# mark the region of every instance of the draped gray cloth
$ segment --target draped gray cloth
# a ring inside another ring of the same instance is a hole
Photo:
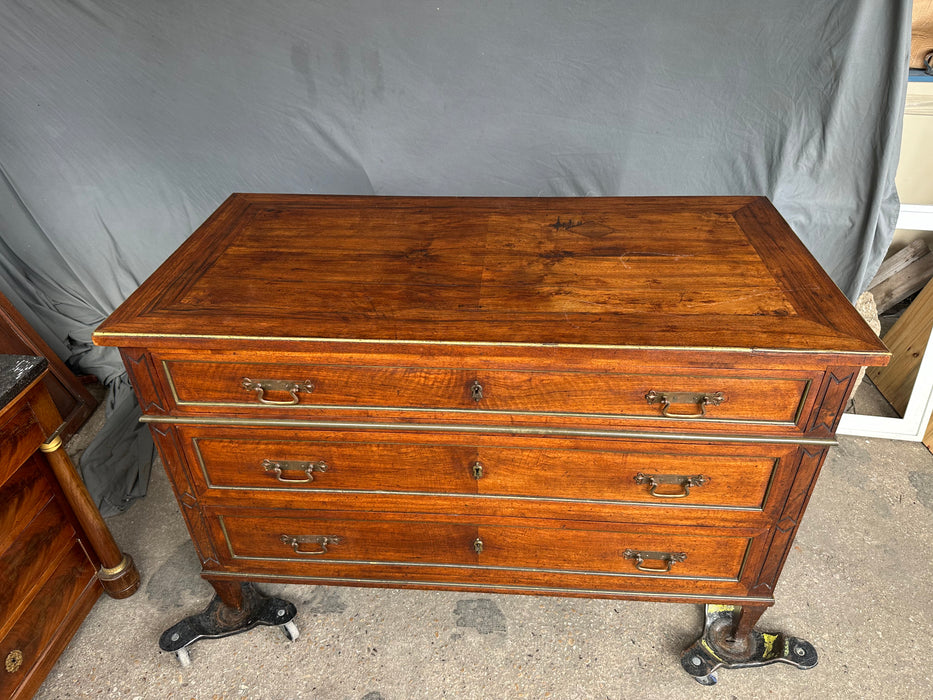
[[[0,0],[0,288],[72,367],[98,375],[111,386],[114,417],[82,459],[83,476],[105,513],[116,512],[144,492],[153,450],[146,431],[135,426],[136,411],[116,352],[90,346],[90,332],[232,191],[377,194],[546,196],[762,194],[769,196],[844,292],[853,298],[865,287],[889,246],[898,206],[894,185],[907,69],[911,0],[602,0],[383,0],[197,0]]]

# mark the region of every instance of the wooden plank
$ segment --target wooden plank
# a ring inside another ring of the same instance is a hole
[[[894,275],[871,290],[876,302],[878,312],[882,313],[917,291],[922,289],[933,277],[933,255],[928,254],[909,265],[898,274]]]
[[[929,246],[923,239],[916,239],[899,251],[891,255],[883,261],[871,282],[868,289],[875,297],[874,288],[898,273],[930,252]]]
[[[905,412],[917,374],[933,325],[933,283],[928,283],[899,319],[883,338],[892,354],[891,361],[887,367],[873,367],[868,370],[868,376],[886,399],[902,416]]]
[[[914,0],[912,10],[912,34],[910,56],[910,68],[924,68],[924,58],[933,48],[933,0]]]

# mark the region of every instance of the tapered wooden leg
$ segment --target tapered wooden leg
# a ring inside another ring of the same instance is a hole
[[[214,589],[217,597],[228,607],[234,610],[241,610],[246,609],[251,599],[249,594],[256,590],[248,584],[246,589],[244,589],[244,584],[238,581],[216,580],[209,580],[209,582]]]
[[[742,644],[743,640],[747,640],[752,630],[758,622],[765,611],[768,609],[767,606],[755,606],[743,605],[737,612],[733,613],[734,626],[730,634],[726,635],[725,642],[732,643]]]

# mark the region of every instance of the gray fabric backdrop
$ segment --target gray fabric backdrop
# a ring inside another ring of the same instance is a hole
[[[0,288],[72,366],[98,375],[112,386],[113,419],[82,460],[83,474],[105,513],[120,510],[144,491],[153,449],[145,431],[134,428],[136,412],[116,354],[90,347],[90,332],[232,191],[442,195],[576,195],[764,194],[770,197],[846,294],[853,298],[867,284],[890,242],[898,207],[894,186],[909,43],[911,0],[455,0],[189,0],[0,0]]]

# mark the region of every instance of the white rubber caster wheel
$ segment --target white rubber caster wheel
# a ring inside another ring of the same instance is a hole
[[[290,621],[280,626],[288,639],[293,642],[299,637],[299,631],[297,627],[293,621]]]
[[[176,658],[179,664],[182,668],[186,668],[191,665],[191,661],[189,652],[187,647],[183,647],[175,651]]]
[[[718,683],[718,677],[715,671],[706,676],[693,677],[700,684],[706,686],[712,686]]]

